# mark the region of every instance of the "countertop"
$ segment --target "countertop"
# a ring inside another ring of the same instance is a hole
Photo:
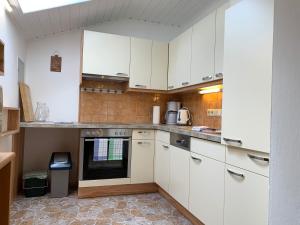
[[[20,126],[23,128],[75,128],[79,129],[98,128],[113,128],[144,129],[152,129],[159,130],[176,133],[187,135],[193,137],[202,139],[219,143],[221,143],[221,135],[219,134],[208,133],[202,132],[192,131],[192,127],[190,126],[165,125],[161,124],[162,125],[144,124],[133,124],[111,123],[77,123],[45,122],[21,122]]]
[[[4,167],[11,161],[12,161],[15,156],[15,153],[13,152],[0,152],[0,170]]]

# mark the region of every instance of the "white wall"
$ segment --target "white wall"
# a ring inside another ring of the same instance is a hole
[[[0,38],[5,44],[5,71],[4,76],[0,76],[0,84],[3,89],[3,96],[4,106],[14,107],[18,107],[18,65],[17,67],[18,57],[20,57],[24,62],[25,58],[25,42],[21,34],[8,15],[5,10],[4,5],[4,0],[0,0]],[[9,137],[0,138],[0,152],[5,151],[11,151],[12,145],[11,136],[7,136]]]
[[[25,77],[25,81],[31,89],[32,100],[34,109],[35,110],[37,102],[46,102],[50,110],[50,121],[78,121],[79,89],[80,67],[80,43],[81,35],[80,31],[71,32],[60,34],[43,39],[31,41],[28,44],[26,60]],[[50,57],[57,51],[62,58],[62,72],[50,72]]]
[[[300,0],[275,0],[274,54],[273,69],[272,108],[271,152],[270,183],[270,225],[300,225],[300,90],[299,86],[300,82],[300,28],[299,24],[300,18]]]

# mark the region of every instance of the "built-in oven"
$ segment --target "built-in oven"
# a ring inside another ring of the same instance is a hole
[[[132,129],[81,129],[80,147],[79,168],[79,180],[83,181],[86,180],[110,179],[119,178],[129,178],[130,176],[131,141],[132,133]]]

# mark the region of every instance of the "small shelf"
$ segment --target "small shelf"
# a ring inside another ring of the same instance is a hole
[[[1,121],[1,124],[0,137],[11,135],[18,133],[20,129],[20,112],[19,108],[4,107],[3,110],[0,121]]]
[[[0,75],[4,75],[4,44],[0,39]]]

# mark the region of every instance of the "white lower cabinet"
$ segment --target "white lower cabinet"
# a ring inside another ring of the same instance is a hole
[[[133,140],[132,143],[131,169],[131,183],[135,184],[140,183],[152,183],[154,180],[154,141],[152,140]]]
[[[155,162],[154,166],[155,182],[162,188],[166,191],[169,192],[170,172],[170,148],[169,144],[160,141],[156,141],[155,148]]]
[[[190,212],[206,225],[223,225],[224,195],[224,177],[225,163],[217,161],[201,155],[193,153],[191,153],[190,170],[190,187],[189,208]]]
[[[173,146],[170,146],[170,177],[169,194],[183,206],[187,209],[188,209],[189,194],[189,180],[190,170],[189,172],[190,166],[190,152]]]
[[[241,169],[240,168],[227,165],[226,167],[225,180],[225,200],[224,221],[224,225],[268,225],[268,207],[269,185],[269,180],[267,177]]]

